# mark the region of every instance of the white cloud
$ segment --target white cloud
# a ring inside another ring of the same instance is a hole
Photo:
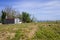
[[[30,11],[30,8],[35,11],[35,10],[40,12],[41,11],[43,13],[53,13],[54,11],[57,12],[55,11],[59,12],[60,10],[60,2],[56,1],[52,1],[52,2],[45,3],[33,2],[23,2],[19,4],[21,5],[18,4],[13,7],[16,8],[20,9],[18,8],[23,9],[27,9],[25,10],[29,9]]]
[[[32,13],[36,15],[36,14],[39,14],[41,16],[41,19],[43,17],[44,20],[46,18],[46,19],[49,19],[49,18],[56,19],[57,17],[55,16],[60,15],[60,1],[57,1],[57,0],[54,1],[50,1],[50,2],[44,2],[44,3],[40,3],[40,2],[32,2],[30,1],[30,2],[22,2],[20,3],[20,2],[19,3],[16,3],[16,5],[13,5],[13,8],[15,8],[21,11],[27,11],[27,12],[30,12],[32,14]],[[43,15],[41,15],[42,13]],[[44,15],[46,15],[44,16]],[[46,17],[45,17],[46,16]],[[38,18],[39,18],[39,17]],[[58,18],[59,18],[59,17]]]
[[[30,8],[28,7],[33,7],[33,8],[37,7],[41,7],[52,6],[57,6],[55,5],[59,6],[60,2],[59,4],[59,1],[53,1],[45,3],[35,2],[18,2],[17,4],[17,1],[15,5],[12,6],[17,7],[25,7],[23,8],[27,7]]]

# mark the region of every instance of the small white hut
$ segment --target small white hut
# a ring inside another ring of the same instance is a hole
[[[20,19],[18,18],[6,18],[4,22],[4,24],[15,24],[22,23]]]
[[[14,21],[15,24],[20,23],[22,23],[20,19],[19,18],[15,18]]]

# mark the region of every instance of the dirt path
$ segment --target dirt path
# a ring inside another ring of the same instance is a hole
[[[31,30],[29,34],[28,32],[28,37],[30,40],[33,36],[34,38],[34,35],[37,30],[37,26],[33,26],[32,30]]]
[[[35,34],[38,28],[38,26],[37,25],[29,26],[28,28],[25,28],[24,33],[26,33],[24,34],[26,37],[24,39],[20,39],[20,40],[31,40],[35,36]],[[29,30],[29,32],[27,30]],[[26,35],[25,34],[26,34]]]

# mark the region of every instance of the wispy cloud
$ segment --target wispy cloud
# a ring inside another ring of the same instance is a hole
[[[22,0],[24,1],[20,0],[22,1],[16,1],[18,2],[14,1],[16,2],[11,2],[8,4],[5,5],[10,5],[11,6],[15,9],[21,11],[19,12],[25,11],[31,13],[29,14],[34,14],[35,17],[40,20],[60,20],[60,0]]]

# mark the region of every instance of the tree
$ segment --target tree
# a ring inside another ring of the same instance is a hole
[[[33,16],[31,20],[31,22],[37,22],[37,19]]]
[[[22,21],[23,23],[27,23],[31,22],[31,19],[29,14],[25,12],[22,12]]]
[[[2,10],[1,22],[4,24],[4,21],[6,17],[6,12]]]
[[[15,17],[18,17],[22,22],[22,14],[17,14],[17,16]]]
[[[16,11],[9,7],[8,7],[6,8],[5,8],[4,12],[5,10],[6,14],[7,18],[14,18],[15,16]]]

